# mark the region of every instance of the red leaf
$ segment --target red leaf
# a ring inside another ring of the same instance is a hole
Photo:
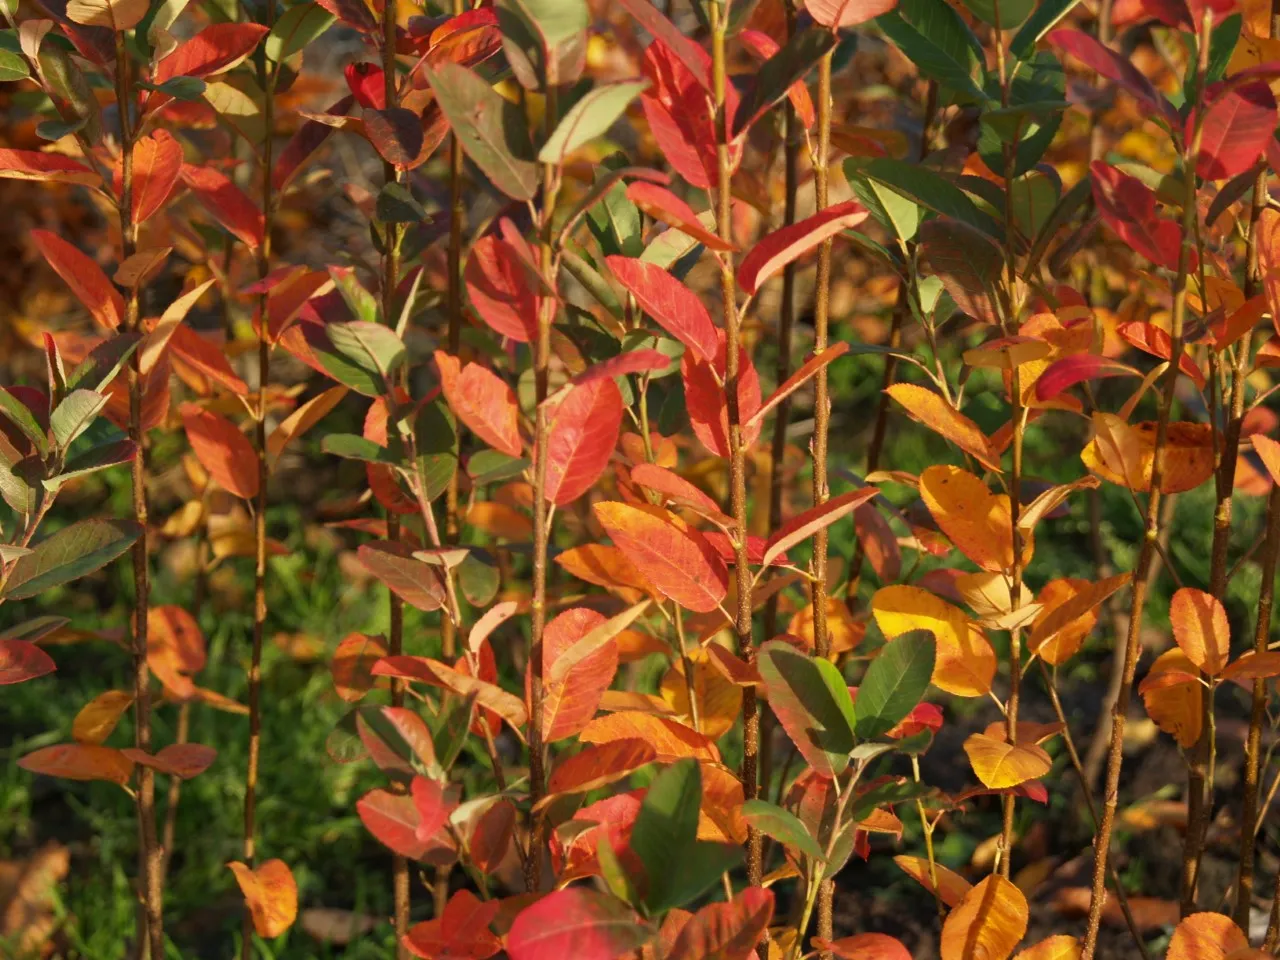
[[[710,363],[697,359],[687,351],[682,361],[682,376],[684,381],[686,405],[692,428],[699,441],[712,453],[725,458],[729,456],[727,392],[723,385],[726,380],[726,348],[724,330],[717,330],[719,345],[714,368]],[[751,447],[759,437],[762,424],[754,418],[760,407],[760,385],[758,375],[744,348],[740,348],[738,396],[744,447]]]
[[[848,352],[848,343],[840,342],[824,350],[821,354],[811,357],[799,368],[764,402],[747,423],[747,427],[758,426],[768,413],[834,360]]]
[[[1168,101],[1156,91],[1151,83],[1127,58],[1104,46],[1093,37],[1077,29],[1059,28],[1049,33],[1046,38],[1050,45],[1076,58],[1101,76],[1118,84],[1138,99],[1140,104],[1148,113],[1161,115],[1176,123],[1177,117]]]
[[[619,0],[621,6],[628,11],[654,39],[655,43],[671,53],[708,95],[714,93],[711,79],[711,59],[707,52],[688,37],[667,18],[648,0]],[[731,108],[727,114],[734,115]]]
[[[665,269],[656,264],[612,254],[605,259],[615,277],[635,298],[642,310],[653,318],[661,327],[691,350],[699,360],[707,361],[716,356],[717,340],[716,331],[709,313],[700,298]]]
[[[669,470],[663,467],[648,463],[642,463],[635,466],[630,472],[631,480],[635,483],[678,500],[685,500],[699,505],[708,512],[717,514],[721,512],[718,504],[708,495],[688,481]]]
[[[493,235],[480,238],[473,246],[464,273],[465,284],[472,306],[486,324],[499,334],[524,343],[537,341],[539,298],[530,284],[526,266],[513,245]]]
[[[664,510],[654,507],[635,506],[614,502],[601,502],[593,505],[597,517],[616,545],[659,592],[691,611],[705,613],[716,610],[727,593],[728,571],[723,560],[703,535],[694,529],[681,526]]]
[[[704,226],[695,213],[683,200],[664,187],[643,181],[634,181],[627,187],[627,195],[637,207],[656,220],[669,224],[713,250],[728,251],[735,249],[732,243],[724,240]],[[753,31],[744,31],[742,37]]]
[[[469,363],[460,370],[459,360],[438,349],[435,356],[441,379],[441,386],[450,409],[469,429],[492,447],[513,457],[519,457],[523,453],[518,424],[519,413],[514,392],[506,383],[490,370],[475,363]]]
[[[43,230],[33,230],[31,234],[34,242],[49,264],[60,276],[101,327],[107,330],[114,330],[122,323],[125,311],[123,297],[108,278],[97,262],[74,246],[51,232]]]
[[[1214,180],[1230,178],[1247,171],[1263,152],[1271,139],[1277,125],[1277,103],[1267,81],[1257,80],[1228,90],[1208,106],[1201,122],[1201,138],[1196,160],[1197,173],[1203,178]],[[1193,137],[1196,118],[1194,113],[1187,119],[1186,136]]]
[[[1177,269],[1183,231],[1179,225],[1156,214],[1156,195],[1142,182],[1101,161],[1095,161],[1090,168],[1093,196],[1099,212],[1119,238],[1153,263],[1173,270]]]
[[[173,359],[189,367],[202,376],[219,384],[238,396],[248,395],[248,385],[235,374],[224,354],[216,345],[184,324],[177,324],[170,334],[169,345]]]
[[[440,784],[423,776],[414,776],[410,786],[410,794],[419,817],[419,821],[415,830],[415,836],[420,841],[429,843],[443,827],[448,820],[451,810]]]
[[[152,82],[157,85],[178,76],[205,78],[231,69],[251,54],[268,31],[267,27],[251,23],[230,22],[211,25],[180,45],[156,66]],[[158,96],[168,97],[161,94],[152,94],[153,99]]]
[[[765,236],[747,254],[740,265],[737,274],[739,284],[749,294],[754,295],[764,283],[790,263],[816,248],[823,242],[860,223],[868,217],[868,212],[854,199],[825,209],[797,223],[785,226]]]
[[[624,409],[621,393],[612,379],[594,381],[586,385],[573,387],[551,412],[548,437],[545,497],[560,506],[570,503],[589,490],[606,467],[616,446]]]
[[[126,748],[121,752],[128,758],[138,764],[184,780],[192,778],[207,769],[216,757],[217,752],[214,748],[194,743],[169,744],[154,755],[150,755],[141,750],[133,748]]]
[[[400,168],[406,168],[414,163],[421,152],[424,144],[424,133],[421,117],[406,108],[398,107],[380,110],[365,110],[363,117],[365,132],[369,140],[384,160]]]
[[[407,794],[395,794],[383,789],[376,789],[368,793],[357,802],[357,812],[363,824],[378,841],[394,852],[411,860],[421,860],[431,846],[430,841],[419,838],[418,831],[422,818],[414,798]]]
[[[489,928],[501,906],[498,900],[482,901],[468,890],[458,890],[446,904],[441,917],[414,925],[400,942],[414,956],[431,960],[486,960],[501,950],[502,942]]]
[[[349,88],[359,104],[368,110],[382,110],[386,105],[385,89],[385,72],[377,65],[370,62],[353,62],[344,67],[344,75]]]
[[[812,129],[816,121],[816,111],[807,86],[803,80],[797,80],[788,89],[788,96],[798,120],[805,129]],[[782,48],[772,37],[758,30],[747,29],[740,32],[737,37],[754,56],[766,61],[777,53]],[[879,0],[887,4],[886,10],[896,6],[898,0]]]
[[[167,131],[159,130],[152,135],[141,138],[134,144],[132,165],[133,177],[132,209],[135,222],[140,223],[146,221],[164,206],[178,180],[183,163],[182,145]],[[115,189],[118,196],[123,194],[122,167],[117,167],[115,173]]]
[[[671,358],[656,349],[643,348],[626,352],[591,366],[573,378],[570,382],[576,386],[586,385],[597,380],[637,373],[660,372],[670,366]]]
[[[613,960],[641,946],[649,937],[649,930],[640,923],[631,909],[614,897],[583,887],[569,887],[546,896],[519,914],[506,937],[507,952],[513,960]]]
[[[834,29],[851,27],[866,22],[892,10],[897,6],[897,0],[804,0],[805,8],[817,23]]]
[[[285,188],[302,168],[308,159],[318,150],[334,131],[334,126],[307,118],[299,127],[281,152],[274,168],[272,177],[273,189],[282,194]],[[351,108],[354,98],[349,96],[341,99],[325,111],[328,115],[336,117],[346,116]]]
[[[0,149],[0,177],[35,181],[68,183],[89,186],[101,186],[102,179],[95,171],[71,158],[56,154],[24,150]]]
[[[1096,354],[1081,353],[1066,356],[1052,362],[1035,381],[1036,397],[1039,401],[1049,401],[1076,384],[1081,382],[1120,376],[1141,376],[1141,372],[1130,366]]]
[[[40,677],[55,671],[56,666],[52,658],[33,642],[15,639],[0,639],[0,685],[16,684]]]
[[[749,887],[728,902],[714,903],[702,908],[684,925],[665,960],[699,960],[712,957],[722,960],[746,960],[753,955],[755,947],[773,914],[774,896],[772,892],[760,887]]]
[[[251,500],[257,495],[259,483],[257,454],[248,439],[229,421],[220,415],[192,404],[184,404],[180,410],[186,432],[194,453],[215,482],[231,493],[246,500]]]
[[[1153,324],[1137,321],[1129,321],[1117,325],[1117,333],[1126,341],[1140,350],[1164,360],[1169,360],[1172,355],[1172,340],[1167,332]],[[1179,360],[1179,369],[1193,380],[1199,388],[1203,389],[1206,383],[1204,374],[1191,357],[1184,352]]]
[[[181,168],[181,178],[187,187],[206,210],[227,230],[252,249],[256,249],[261,242],[264,229],[264,218],[257,206],[245,193],[221,172],[210,167],[203,167],[186,164]]]
[[[865,487],[831,499],[807,510],[787,521],[769,538],[767,548],[761,562],[767,565],[791,548],[845,516],[851,514],[861,505],[879,494],[879,489],[875,487]]]

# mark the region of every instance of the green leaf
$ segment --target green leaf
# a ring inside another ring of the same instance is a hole
[[[264,49],[268,59],[276,63],[288,59],[303,49],[327,30],[335,22],[336,17],[317,3],[305,2],[288,8],[278,19],[265,40]]]
[[[530,465],[528,458],[518,458],[495,450],[485,449],[472,454],[468,459],[466,467],[468,476],[477,484],[485,484],[513,478],[522,474]]]
[[[478,74],[457,64],[444,64],[437,68],[425,70],[426,77],[451,128],[468,155],[500,191],[517,200],[531,200],[537,191],[539,183],[539,168],[534,158],[523,113],[519,107],[504,99]]]
[[[96,346],[78,366],[68,376],[66,384],[67,391],[82,387],[99,391],[115,377],[132,356],[141,341],[140,334],[124,331]]]
[[[968,102],[982,102],[985,98],[983,92],[974,79],[970,68],[909,23],[897,10],[877,18],[875,22],[888,39],[913,63],[924,77],[931,79]]]
[[[756,659],[771,707],[791,739],[812,768],[825,776],[836,776],[847,767],[850,753],[855,745],[855,713],[847,686],[838,670],[829,661],[811,656],[780,640],[763,644]]]
[[[1060,183],[1057,178],[1038,170],[1032,170],[1014,180],[1010,186],[1010,199],[1015,224],[1024,237],[1031,238],[1037,236],[1058,203],[1060,190]]]
[[[1031,169],[1041,160],[1062,122],[1065,103],[1065,73],[1058,57],[1051,50],[1039,50],[1023,63],[1011,82],[1008,108],[994,106],[1000,98],[998,82],[989,77],[987,90],[994,104],[984,115],[980,125],[978,151],[983,160],[989,167],[1003,171],[1005,144],[1013,142],[1015,131],[1018,141],[1013,174],[1017,176]]]
[[[5,599],[26,599],[94,572],[125,552],[141,536],[142,530],[134,521],[93,519],[75,523],[55,533],[35,546],[31,553],[16,561],[3,595]]]
[[[384,185],[379,193],[376,203],[376,218],[383,223],[401,223],[406,224],[419,223],[427,219],[427,211],[404,184],[393,181]]]
[[[590,11],[585,0],[505,0],[500,6],[513,8],[537,30],[546,46],[553,48],[585,31],[591,24]]]
[[[837,37],[831,30],[812,26],[795,34],[771,57],[759,69],[747,93],[740,102],[733,119],[732,128],[737,136],[747,130],[776,103],[786,96],[792,84],[800,80],[828,53],[836,47]]]
[[[0,82],[10,82],[25,79],[29,74],[28,64],[24,58],[15,52],[5,49],[0,49]]]
[[[136,453],[136,446],[131,440],[118,440],[106,444],[95,446],[67,460],[58,476],[44,480],[43,486],[52,493],[56,493],[65,483],[73,479],[126,463],[131,462]]]
[[[910,631],[890,641],[870,664],[858,689],[858,696],[854,705],[856,717],[855,731],[860,740],[873,740],[882,736],[910,714],[927,690],[934,667],[936,648],[933,636],[926,631]]]
[[[1011,52],[1020,60],[1027,60],[1034,51],[1035,44],[1059,23],[1077,4],[1080,0],[1042,0],[1035,11],[1016,33],[1010,45]]]
[[[581,97],[561,120],[540,151],[537,159],[543,163],[559,165],[563,163],[566,156],[584,144],[607,132],[623,113],[632,100],[648,87],[648,80],[642,80],[597,86]]]
[[[998,25],[1001,31],[1017,28],[1029,17],[1038,0],[964,0],[965,5],[977,18],[994,27]]]
[[[362,321],[331,323],[325,326],[325,331],[332,346],[352,363],[368,373],[387,382],[406,359],[407,354],[403,343],[391,328],[379,324]]]
[[[760,832],[787,846],[794,848],[810,858],[825,862],[825,853],[800,819],[789,811],[764,800],[754,799],[746,802],[741,810],[744,820]]]
[[[324,453],[348,459],[391,465],[400,465],[401,459],[391,450],[361,436],[353,434],[329,434],[322,439],[321,448]]]
[[[373,296],[360,282],[353,269],[332,267],[327,271],[344,301],[357,320],[373,323],[377,322],[379,315],[379,309],[377,301]]]
[[[1205,84],[1211,84],[1221,80],[1232,57],[1242,31],[1243,19],[1241,13],[1233,13],[1213,28],[1210,42],[1209,61],[1205,78]]]
[[[849,820],[856,823],[866,819],[877,808],[884,805],[905,802],[930,792],[931,788],[925,783],[902,779],[885,782],[871,788],[857,797],[851,805]]]
[[[418,470],[429,500],[433,500],[444,493],[457,469],[459,457],[459,439],[454,416],[441,395],[419,410],[414,426],[418,455]]]
[[[30,410],[15,396],[4,388],[0,386],[0,413],[12,421],[34,445],[42,457],[48,453],[48,442],[46,434],[39,424]]]
[[[978,229],[999,241],[1004,234],[998,223],[982,212],[964,192],[950,180],[930,168],[890,158],[878,158],[851,158],[845,161],[846,176],[851,180],[860,175],[877,182],[935,213],[953,218]]]
[[[158,85],[142,82],[137,83],[141,88],[158,92],[183,101],[192,102],[200,100],[206,92],[208,85],[202,78],[181,76],[172,78]]]
[[[894,234],[902,242],[911,241],[918,231],[922,209],[912,200],[880,183],[863,176],[849,178],[849,184],[855,196],[879,223]]]
[[[467,600],[476,607],[482,609],[488,606],[494,599],[501,585],[501,573],[488,554],[473,547],[457,567],[458,584]]]
[[[69,393],[50,414],[50,429],[57,447],[63,451],[79,436],[98,415],[108,402],[107,396],[90,390],[78,389]]]

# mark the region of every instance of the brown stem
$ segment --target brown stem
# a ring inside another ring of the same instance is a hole
[[[270,334],[268,293],[264,290],[258,300],[258,404],[254,415],[255,443],[258,459],[258,489],[254,507],[254,536],[255,548],[254,605],[251,661],[248,676],[249,735],[244,806],[243,860],[251,869],[256,863],[256,795],[261,744],[261,663],[268,609],[266,594],[267,551],[266,546],[266,515],[269,479],[267,436],[267,395],[270,376]],[[264,141],[262,147],[260,172],[264,226],[257,258],[258,277],[262,282],[270,275],[271,245],[276,201],[273,182],[274,128],[274,89],[276,74],[263,52],[259,61],[259,80],[263,95]],[[251,960],[253,953],[253,920],[246,903],[242,926],[242,959]],[[274,0],[266,3],[266,27],[274,27],[276,11]]]
[[[1196,213],[1196,182],[1193,159],[1198,151],[1200,136],[1198,127],[1189,142],[1184,144],[1183,165],[1185,183],[1182,230],[1178,267],[1172,290],[1174,294],[1171,322],[1171,362],[1163,380],[1154,446],[1152,472],[1145,521],[1145,531],[1133,577],[1122,683],[1113,711],[1108,755],[1104,810],[1095,840],[1095,862],[1092,881],[1090,908],[1081,960],[1094,960],[1105,898],[1109,846],[1117,806],[1125,722],[1140,650],[1141,625],[1149,584],[1149,572],[1159,533],[1161,486],[1164,477],[1168,428],[1183,348],[1187,301],[1187,282]],[[1202,32],[1202,50],[1198,72],[1203,76],[1207,60],[1207,26]]]
[[[1245,792],[1241,825],[1242,835],[1235,915],[1244,917],[1243,929],[1247,929],[1254,882],[1253,874],[1256,831],[1252,829],[1258,818],[1258,791],[1261,748],[1261,731],[1265,722],[1267,706],[1266,680],[1258,679],[1253,684],[1251,712],[1245,764]],[[1280,485],[1274,485],[1268,498],[1266,538],[1262,563],[1262,577],[1255,630],[1254,654],[1266,653],[1268,647],[1273,606],[1277,562],[1280,557]],[[1278,929],[1275,910],[1267,932],[1267,950],[1274,949]],[[1274,900],[1280,904],[1280,880]]]
[[[182,778],[171,775],[167,797],[162,839],[161,878],[167,877],[168,868],[175,846],[177,814],[180,802]],[[191,701],[183,702],[179,710],[178,724],[174,743],[185,744],[189,739]]]
[[[730,455],[730,510],[735,526],[735,561],[736,593],[735,628],[740,656],[751,657],[752,639],[751,577],[746,537],[747,532],[745,458],[738,393],[740,370],[741,332],[736,300],[734,265],[730,254],[721,255],[721,288],[726,334],[725,383]],[[715,204],[718,234],[727,241],[732,239],[731,203],[730,118],[726,108],[727,70],[726,47],[727,19],[719,2],[710,6],[712,25],[713,81],[717,136],[717,175]],[[759,718],[754,689],[746,688],[743,699],[744,745],[740,775],[746,800],[755,799],[758,793]],[[763,877],[762,837],[755,828],[749,826],[746,847],[748,883],[759,886]]]
[[[528,652],[530,683],[529,751],[530,755],[530,795],[535,806],[546,793],[545,750],[543,738],[544,686],[543,634],[546,622],[547,558],[551,516],[545,497],[548,453],[549,421],[546,402],[549,392],[550,335],[556,312],[555,296],[545,296],[542,301],[535,355],[535,384],[536,398],[533,505],[534,521],[533,592],[530,646]],[[547,289],[557,289],[556,266],[552,236],[552,221],[559,188],[559,172],[554,164],[544,164],[542,207],[539,225],[540,247],[540,266]],[[541,886],[543,820],[539,819],[531,831],[529,854],[525,862],[525,879],[528,892],[536,892]],[[554,131],[558,118],[558,90],[549,84],[546,92],[545,129],[548,136]]]
[[[146,753],[151,753],[151,700],[147,657],[150,584],[148,558],[148,500],[146,486],[146,460],[141,420],[143,387],[140,355],[135,351],[128,370],[130,418],[128,431],[137,451],[131,466],[133,515],[141,533],[132,548],[135,597],[133,616],[133,644],[135,731],[135,747]],[[138,766],[137,813],[140,843],[139,856],[139,889],[146,931],[139,930],[138,943],[147,942],[152,959],[164,960],[162,866],[163,850],[158,843],[156,831],[154,771],[145,766]],[[121,222],[122,260],[136,253],[137,229],[133,214],[133,152],[135,131],[132,127],[133,103],[132,70],[123,32],[116,32],[116,99],[120,117],[121,195],[118,209]],[[129,289],[126,305],[126,326],[131,332],[142,333],[137,287]]]

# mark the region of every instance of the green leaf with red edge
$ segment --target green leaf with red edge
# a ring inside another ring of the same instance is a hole
[[[568,956],[578,960],[613,960],[638,948],[650,938],[652,932],[625,903],[611,896],[585,887],[569,887],[550,894],[525,909],[517,916],[506,937],[506,948],[511,960],[564,960]]]
[[[73,293],[88,310],[99,326],[106,330],[114,330],[122,324],[125,313],[123,297],[111,282],[97,262],[74,246],[51,232],[43,230],[32,230],[31,236],[35,244],[50,265],[66,283]]]
[[[852,699],[842,676],[829,661],[814,657],[781,640],[771,640],[760,647],[756,661],[771,708],[792,741],[810,766],[822,776],[835,777],[847,767],[850,754],[856,743],[854,735],[856,716]]]
[[[140,537],[141,529],[134,521],[91,519],[69,525],[36,544],[32,550],[15,561],[11,569],[8,581],[0,595],[6,600],[27,599],[98,570],[125,552]]]
[[[868,486],[836,497],[802,512],[784,523],[768,540],[761,566],[767,566],[791,548],[852,513],[860,506],[879,494],[879,488]]]
[[[701,908],[682,928],[665,960],[744,960],[755,955],[755,948],[772,918],[774,907],[774,894],[763,887],[750,887],[738,893],[731,901],[709,904]]]
[[[502,941],[489,929],[502,905],[498,900],[481,901],[468,890],[457,890],[449,900],[440,917],[413,925],[400,942],[413,956],[431,960],[486,960],[502,950]]]
[[[185,431],[194,453],[214,481],[225,490],[245,500],[252,500],[259,491],[258,456],[251,443],[238,428],[221,415],[192,404],[184,404],[181,411]]]
[[[1265,150],[1277,127],[1277,102],[1266,80],[1255,80],[1238,86],[1230,87],[1204,109],[1196,158],[1196,172],[1206,180],[1219,180],[1234,177],[1250,169]],[[1187,136],[1193,137],[1197,117],[1194,111],[1186,123]]]
[[[33,642],[19,639],[0,638],[0,685],[22,683],[56,671],[56,664],[48,654]]]
[[[855,199],[834,206],[768,234],[747,253],[737,271],[737,281],[746,292],[754,294],[771,278],[793,261],[818,247],[820,243],[856,226],[867,218],[867,210]]]
[[[717,609],[728,590],[728,571],[724,561],[703,535],[694,529],[677,525],[676,519],[662,509],[614,502],[598,502],[593,508],[597,518],[620,550],[660,593],[692,612],[707,613]]]
[[[85,781],[106,781],[124,785],[131,776],[134,764],[121,750],[108,747],[75,743],[54,745],[36,750],[18,759],[17,765],[28,772],[66,779]]]
[[[624,406],[620,390],[612,379],[601,379],[571,388],[549,413],[545,497],[559,506],[567,505],[590,490],[607,466],[616,446],[624,412]]]
[[[514,457],[519,457],[523,450],[519,432],[519,413],[514,392],[508,384],[491,371],[473,362],[461,367],[457,358],[437,349],[435,356],[442,389],[451,410],[471,431],[495,449]]]
[[[634,296],[640,308],[665,330],[682,343],[701,360],[709,361],[717,356],[718,342],[716,330],[709,313],[702,300],[667,270],[653,263],[619,255],[610,255],[605,259],[615,278]]]
[[[421,610],[429,612],[440,608],[446,599],[439,569],[414,557],[412,549],[404,543],[389,541],[377,541],[361,545],[356,553],[361,565],[405,602]]]
[[[432,69],[425,69],[424,74],[449,125],[467,154],[498,189],[515,200],[526,201],[534,197],[540,181],[540,174],[521,109],[503,98],[478,74],[460,65],[446,63]]]

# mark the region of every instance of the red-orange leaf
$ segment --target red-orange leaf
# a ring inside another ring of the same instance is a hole
[[[656,184],[637,180],[628,185],[627,195],[641,210],[656,220],[669,224],[712,250],[723,251],[733,250],[734,246],[706,228],[691,208],[681,199],[666,188]]]
[[[68,779],[85,781],[104,780],[123,785],[131,775],[134,763],[122,751],[103,746],[74,743],[56,745],[36,750],[18,759],[18,766],[29,772]]]
[[[506,946],[511,960],[611,960],[629,953],[647,940],[651,932],[624,903],[606,894],[582,887],[569,887],[546,896],[520,913],[507,935]]]
[[[441,386],[450,409],[475,434],[495,449],[514,457],[520,456],[522,449],[518,426],[519,413],[514,392],[502,379],[486,368],[474,363],[461,367],[457,359],[438,349],[434,355],[441,378]]]
[[[640,739],[622,739],[599,745],[589,745],[581,751],[561,761],[553,772],[548,782],[549,795],[588,792],[618,781],[657,759],[654,747]]]
[[[127,748],[122,751],[128,758],[138,764],[181,779],[189,779],[203,772],[214,761],[217,752],[214,748],[199,744],[189,743],[167,745],[153,756],[134,748]]]
[[[498,900],[482,901],[468,890],[459,890],[452,895],[440,917],[414,925],[400,942],[412,955],[429,960],[485,960],[502,950],[502,942],[489,928],[499,911],[501,904]]]
[[[859,224],[868,217],[868,212],[854,199],[826,208],[816,214],[796,223],[785,226],[765,236],[747,254],[738,268],[737,275],[739,283],[748,294],[754,295],[764,283],[790,263],[814,249],[823,242]]]
[[[51,232],[43,230],[32,230],[31,236],[35,244],[50,265],[64,281],[101,327],[106,330],[115,330],[122,322],[125,311],[123,297],[111,282],[97,262],[74,246]]]
[[[179,178],[183,159],[182,145],[167,131],[162,129],[136,140],[133,151],[133,181],[132,204],[134,221],[141,224],[163,208]],[[115,175],[117,195],[122,193],[121,170],[117,168]]]
[[[43,676],[54,671],[56,666],[52,658],[33,642],[14,639],[0,639],[0,685],[15,684]]]
[[[616,640],[611,638],[575,664],[561,682],[547,682],[544,691],[544,741],[550,743],[578,734],[595,715],[602,695],[610,686],[618,667],[618,650]],[[607,621],[605,616],[589,608],[572,608],[561,613],[546,626],[543,638],[544,676],[552,677],[555,662],[591,631]]]
[[[588,491],[606,467],[617,443],[624,407],[620,391],[613,379],[602,379],[572,388],[550,413],[545,494],[547,499],[560,506],[567,505]]]
[[[1231,918],[1222,914],[1210,912],[1202,912],[1189,915],[1179,923],[1170,941],[1166,960],[1225,960],[1236,951],[1249,950],[1249,940]]]
[[[58,154],[24,150],[0,149],[0,178],[18,179],[35,181],[69,183],[87,186],[101,186],[102,179],[94,170],[71,158]]]
[[[745,960],[753,955],[755,947],[773,914],[774,896],[772,892],[760,887],[750,887],[737,895],[730,901],[710,904],[700,909],[684,926],[665,960],[703,960],[708,957],[717,960]]]
[[[494,235],[488,235],[477,241],[472,247],[465,270],[464,277],[468,295],[473,307],[483,321],[496,332],[519,342],[532,342],[537,338],[539,301],[528,275],[528,270],[514,246]]]
[[[290,868],[281,860],[273,859],[263,863],[254,869],[240,862],[228,863],[245,897],[257,934],[266,939],[278,937],[291,927],[297,917],[297,887]]]
[[[257,454],[249,440],[229,421],[220,415],[192,404],[184,404],[181,410],[185,430],[194,453],[215,482],[231,493],[246,500],[254,499],[258,491],[259,483]]]
[[[678,526],[675,518],[660,508],[636,506],[615,502],[601,502],[594,505],[596,516],[617,546],[659,592],[691,611],[705,613],[716,610],[727,593],[728,572],[724,561],[706,539],[695,529]]]
[[[420,860],[432,845],[431,841],[419,838],[419,830],[422,820],[418,807],[413,798],[407,794],[395,794],[383,789],[376,789],[368,793],[356,803],[357,812],[366,829],[380,842],[394,852],[411,860]]]
[[[874,933],[864,933],[834,941],[830,941],[820,938],[813,938],[812,943],[817,949],[828,951],[841,960],[911,960],[911,955],[904,945],[897,939],[886,934]]]
[[[797,515],[786,522],[769,538],[761,564],[767,566],[792,547],[800,543],[844,517],[852,513],[861,505],[879,494],[879,489],[875,487],[866,487],[843,494]]]
[[[641,309],[670,334],[685,345],[698,360],[711,361],[717,354],[717,333],[707,309],[700,298],[659,264],[611,254],[606,260],[615,277],[635,298]]]

